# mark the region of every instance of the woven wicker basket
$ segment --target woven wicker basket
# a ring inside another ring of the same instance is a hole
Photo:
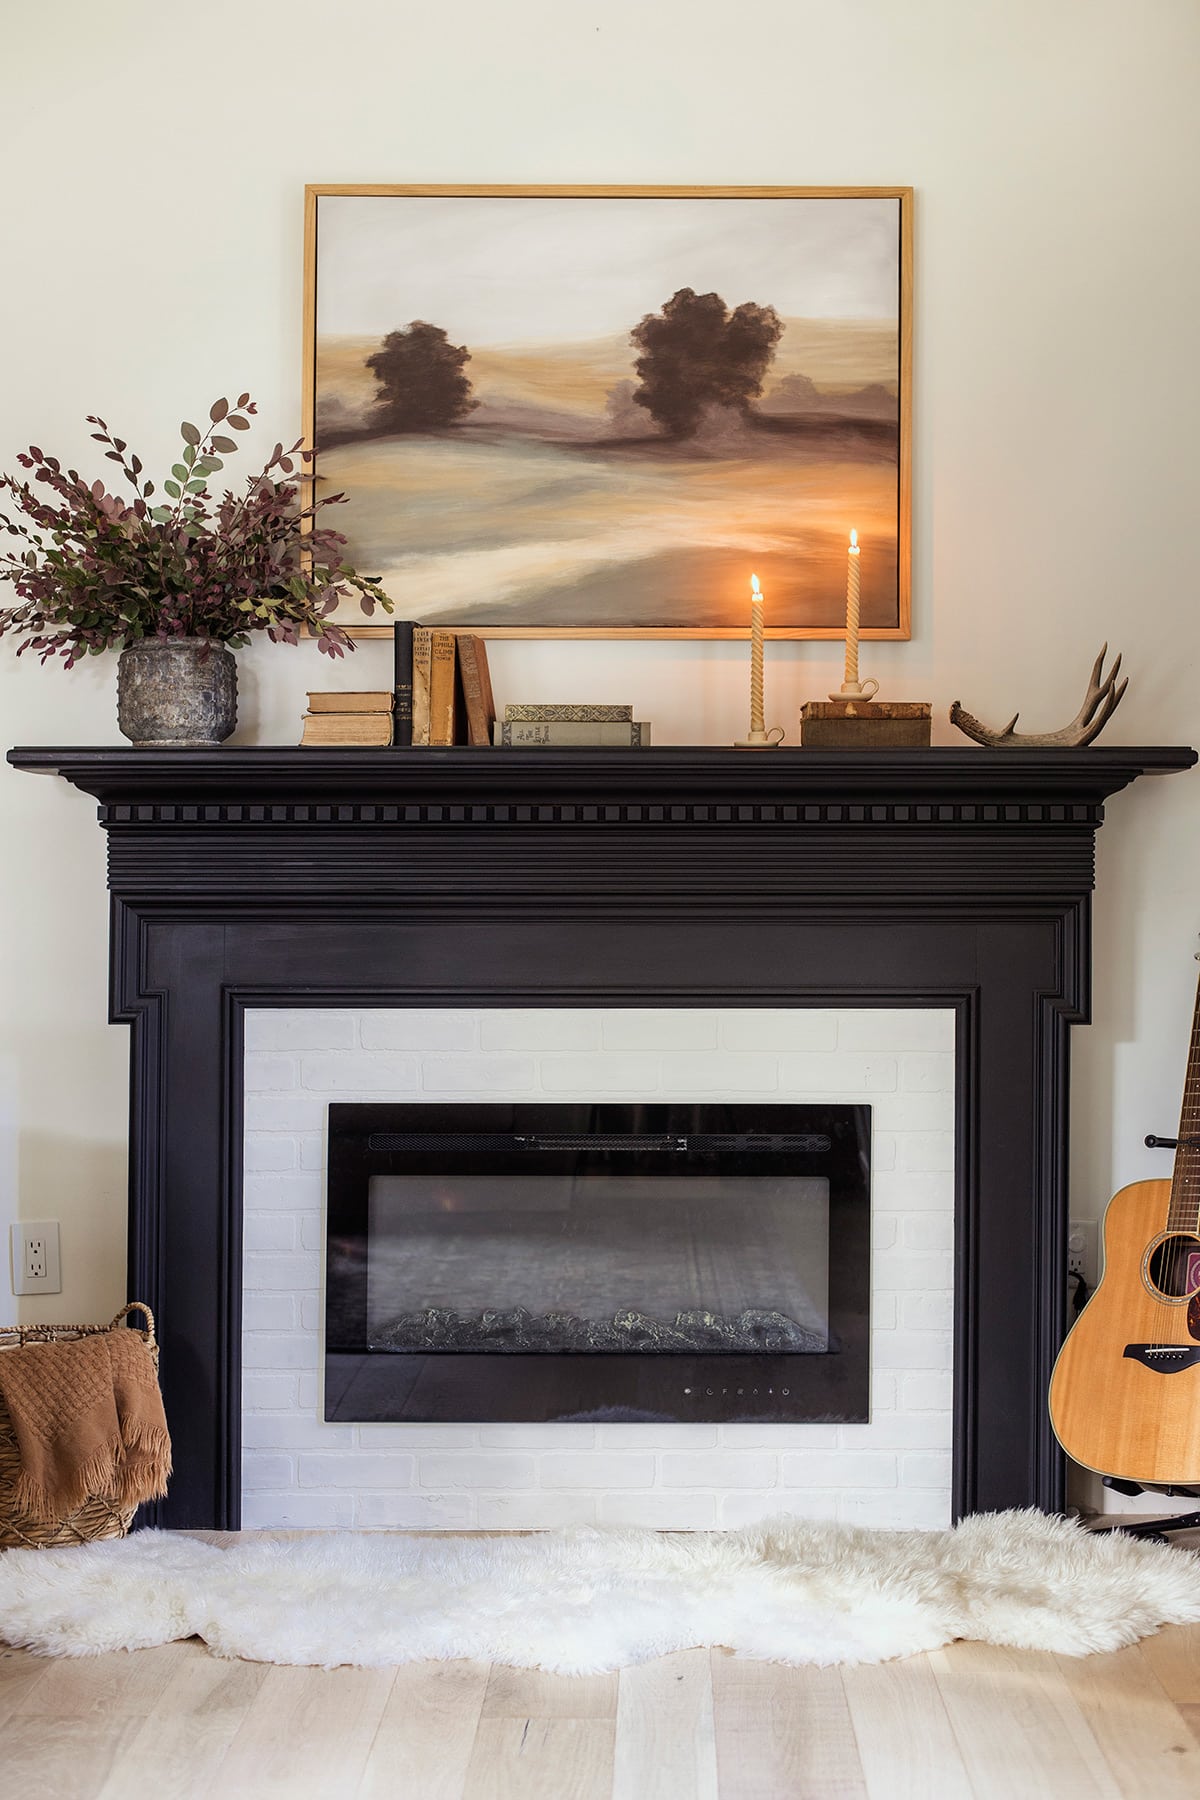
[[[0,1549],[61,1547],[126,1536],[137,1507],[122,1507],[114,1497],[102,1494],[90,1496],[81,1507],[65,1518],[36,1520],[14,1508],[12,1496],[20,1467],[19,1451],[6,1404],[0,1395]],[[0,1352],[34,1343],[72,1340],[119,1328],[129,1312],[143,1312],[148,1328],[138,1330],[158,1362],[153,1314],[143,1303],[130,1303],[107,1325],[53,1325],[0,1328]]]

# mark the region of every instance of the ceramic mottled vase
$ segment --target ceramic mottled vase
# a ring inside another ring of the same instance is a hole
[[[118,658],[118,726],[135,747],[214,748],[232,733],[236,724],[237,676],[235,657],[227,647],[208,639],[187,637],[171,639],[143,638],[127,646]]]

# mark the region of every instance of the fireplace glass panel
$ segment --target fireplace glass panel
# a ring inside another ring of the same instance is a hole
[[[430,1105],[330,1107],[325,1417],[338,1419],[769,1418],[866,1418],[869,1327],[869,1108],[783,1105]]]

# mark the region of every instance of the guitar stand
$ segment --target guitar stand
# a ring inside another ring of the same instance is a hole
[[[1169,1532],[1200,1529],[1200,1510],[1157,1520],[1148,1520],[1125,1524],[1117,1522],[1096,1529],[1101,1533],[1119,1531],[1130,1536],[1165,1543]],[[1194,1486],[1147,1488],[1138,1483],[1104,1475],[1102,1480],[1105,1487],[1131,1497],[1150,1492],[1200,1499],[1200,1488]]]

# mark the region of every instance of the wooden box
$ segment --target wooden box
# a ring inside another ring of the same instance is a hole
[[[801,708],[800,722],[801,746],[811,748],[898,748],[929,747],[931,740],[931,704],[849,700],[810,701]]]

